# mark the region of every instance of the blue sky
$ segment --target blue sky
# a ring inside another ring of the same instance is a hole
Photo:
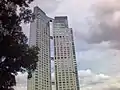
[[[119,64],[120,66],[120,59],[119,61],[120,55],[120,29],[119,31],[120,25],[120,0],[35,0],[35,2],[31,4],[31,8],[32,8],[37,5],[46,12],[48,16],[53,17],[59,15],[67,15],[69,18],[69,23],[70,27],[72,27],[74,31],[74,36],[76,48],[76,52],[78,67],[78,68],[81,90],[119,90],[120,88],[120,76],[119,78],[120,72],[119,74],[120,70]],[[20,75],[16,78],[18,79],[18,83],[17,90],[20,90],[19,85],[24,90],[26,87],[25,79],[24,75]],[[23,25],[23,29],[26,35],[29,36],[29,28],[28,30],[29,25]]]

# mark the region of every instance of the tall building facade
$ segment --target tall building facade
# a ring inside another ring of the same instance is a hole
[[[50,53],[50,23],[49,25],[50,21],[50,18],[48,17],[47,16],[39,7],[35,7],[34,10],[35,18],[34,22],[31,23],[30,28],[30,37],[29,44],[30,46],[34,45],[39,47],[40,49],[39,56],[39,60],[37,64],[37,68],[36,69],[34,73],[33,71],[32,78],[30,79],[28,79],[27,84],[27,90],[51,90],[51,68]]]
[[[72,29],[68,27],[68,21],[67,16],[61,16],[59,17],[55,17],[53,23],[53,29],[54,45],[54,54],[55,70],[55,78],[56,90],[79,90],[79,83],[77,69],[76,59],[75,50],[74,42],[73,37],[73,33]]]

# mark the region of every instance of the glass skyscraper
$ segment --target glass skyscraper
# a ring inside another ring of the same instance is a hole
[[[73,33],[72,28],[69,28],[68,25],[68,21],[67,16],[57,16],[59,17],[55,17],[53,23],[53,32],[54,48],[54,54],[55,70],[55,80],[56,90],[79,90],[79,83],[77,69],[76,59],[75,50],[74,42],[73,37]]]
[[[28,79],[27,86],[27,90],[51,90],[51,67],[50,52],[50,23],[49,25],[50,21],[50,18],[48,17],[47,16],[39,7],[35,7],[34,10],[35,18],[34,23],[33,21],[30,25],[30,37],[29,44],[30,46],[34,45],[39,47],[40,48],[39,55],[39,60],[37,64],[37,68],[34,73],[33,71],[32,78],[30,79]]]

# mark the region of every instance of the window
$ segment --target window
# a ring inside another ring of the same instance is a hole
[[[35,90],[38,90],[37,86],[36,88],[35,86]]]
[[[38,82],[35,82],[35,84],[38,84]]]
[[[66,59],[68,57],[63,57]]]

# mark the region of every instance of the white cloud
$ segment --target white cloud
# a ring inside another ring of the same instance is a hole
[[[103,74],[100,74],[95,76],[97,77],[95,78],[100,79],[109,79],[111,77]]]
[[[120,80],[119,82],[120,78],[118,74],[118,76],[112,76],[106,75],[102,73],[98,74],[93,73],[90,69],[86,70],[83,70],[79,71],[80,82],[80,86],[82,90],[119,90],[120,86]]]
[[[80,89],[85,90],[119,90],[120,88],[120,82],[116,79],[120,79],[120,78],[112,77],[113,78],[109,78],[109,79],[104,81],[104,82],[93,85],[91,85],[85,86]]]
[[[92,73],[90,69],[86,69],[88,70],[82,70],[78,71],[79,77],[87,77],[92,75]]]
[[[15,86],[15,90],[27,90],[27,73],[21,74],[23,73],[18,73],[17,78],[16,76],[17,85]]]
[[[80,84],[81,87],[92,85],[94,84],[95,85],[101,83],[103,83],[103,81],[107,80],[111,77],[109,76],[101,73],[99,74],[94,73],[89,69],[85,70],[81,70],[78,72],[79,76]]]
[[[26,87],[26,81],[27,83],[26,77],[27,79],[27,73],[21,74],[23,73],[18,73],[17,78],[16,76],[17,84],[18,85],[25,85]]]

